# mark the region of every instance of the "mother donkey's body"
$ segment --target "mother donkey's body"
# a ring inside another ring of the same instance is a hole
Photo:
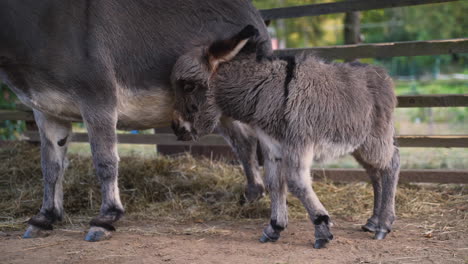
[[[52,228],[53,222],[62,217],[62,180],[66,162],[65,154],[71,133],[71,121],[84,121],[88,128],[94,163],[101,186],[103,200],[100,215],[92,220],[87,239],[93,241],[101,239],[113,228],[112,223],[119,219],[124,211],[120,200],[117,181],[118,167],[118,155],[116,151],[116,127],[126,129],[147,129],[167,124],[171,119],[174,97],[169,78],[171,69],[177,57],[193,48],[233,34],[247,24],[252,24],[261,29],[261,45],[267,53],[271,50],[266,29],[259,14],[249,1],[214,0],[208,1],[162,0],[156,1],[142,0],[74,1],[52,0],[37,1],[29,0],[0,1],[0,76],[13,90],[22,102],[34,109],[35,118],[41,132],[41,151],[45,190],[43,204],[39,214],[30,220],[26,237],[36,236],[42,230]],[[236,149],[246,170],[250,189],[255,197],[264,190],[258,174],[254,157],[256,140],[238,132],[242,130],[239,123],[224,123],[223,130],[233,145],[241,145]]]

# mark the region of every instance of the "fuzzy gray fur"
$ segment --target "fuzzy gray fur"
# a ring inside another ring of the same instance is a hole
[[[118,162],[116,128],[129,129],[144,129],[167,125],[171,120],[175,94],[170,84],[170,72],[177,58],[188,51],[234,34],[249,23],[257,26],[260,30],[259,44],[266,53],[272,52],[267,31],[259,13],[248,0],[220,0],[198,1],[172,0],[104,0],[100,1],[80,0],[7,0],[0,2],[0,76],[18,96],[23,103],[33,108],[41,135],[42,166],[44,179],[44,199],[40,213],[30,220],[30,225],[50,230],[54,221],[61,218],[63,212],[61,185],[66,162],[65,155],[70,136],[71,121],[84,121],[88,129],[94,163],[102,192],[102,203],[100,215],[91,221],[91,225],[113,230],[112,224],[123,215],[123,207],[120,201],[118,185]],[[223,132],[233,144],[246,172],[248,183],[249,197],[254,199],[263,193],[263,183],[258,174],[257,161],[252,157],[255,149],[252,144],[257,140],[250,134],[243,134],[238,125],[223,121],[220,125]],[[32,237],[27,233],[24,237]]]
[[[178,114],[180,119],[190,123],[191,133],[202,136],[216,126],[219,114],[248,124],[260,140],[265,159],[266,179],[272,202],[271,223],[264,231],[263,241],[275,241],[287,224],[286,187],[301,200],[316,228],[316,246],[320,247],[331,239],[328,214],[311,187],[310,170],[313,160],[322,161],[350,153],[365,167],[373,182],[375,199],[373,214],[367,225],[380,237],[389,232],[395,217],[394,204],[399,168],[399,155],[394,143],[393,113],[396,103],[392,80],[384,70],[378,67],[359,63],[326,63],[313,56],[299,56],[287,58],[262,57],[250,48],[256,44],[250,43],[230,61],[225,62],[223,58],[209,53],[212,48],[195,50],[179,58],[172,73],[173,85],[180,94],[175,101],[182,105],[194,105],[199,111],[187,111]],[[230,43],[226,40],[215,44],[217,53],[222,54],[222,43]],[[197,88],[187,93],[187,83]],[[247,34],[241,31],[232,41],[238,41],[238,36]],[[224,53],[231,57],[228,44]],[[245,43],[237,42],[240,47]],[[249,40],[256,40],[254,35]],[[253,31],[247,28],[243,31]]]

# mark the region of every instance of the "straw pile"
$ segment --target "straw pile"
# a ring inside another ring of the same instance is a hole
[[[240,201],[243,193],[245,182],[241,167],[203,159],[195,159],[187,155],[176,157],[145,157],[137,156],[121,158],[119,181],[122,201],[129,217],[144,218],[164,217],[179,221],[194,220],[229,220],[243,218],[269,218],[269,202],[266,197],[255,203],[240,205]],[[26,143],[16,143],[0,148],[0,228],[20,228],[10,223],[20,223],[37,212],[41,205],[42,197],[42,179],[40,165],[39,149]],[[445,216],[454,224],[466,223],[468,212],[468,189],[463,186],[435,186],[406,185],[399,186],[397,198],[397,211],[399,218],[427,218]],[[65,197],[64,202],[65,211],[68,215],[79,216],[91,216],[98,212],[100,204],[100,192],[90,158],[78,155],[69,155],[70,165],[65,175],[64,186]],[[343,184],[335,184],[331,182],[314,182],[314,188],[323,203],[333,217],[341,217],[347,219],[364,219],[370,215],[373,203],[371,186],[365,183]],[[290,217],[294,219],[304,219],[308,216],[298,200],[290,196],[288,200]]]

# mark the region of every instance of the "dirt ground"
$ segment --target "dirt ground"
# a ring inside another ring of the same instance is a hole
[[[21,239],[21,232],[15,231],[0,233],[0,263],[468,263],[468,234],[457,231],[450,230],[431,233],[424,222],[406,219],[397,221],[393,232],[383,241],[373,241],[371,233],[360,232],[360,222],[335,219],[333,230],[335,238],[325,249],[313,250],[313,227],[306,221],[292,221],[280,240],[275,243],[262,244],[257,242],[266,221],[258,220],[235,222],[219,222],[174,224],[169,221],[136,221],[124,220],[120,222],[118,230],[110,240],[96,243],[91,243],[83,241],[85,228],[69,229],[65,226],[53,231],[48,237],[35,239]]]

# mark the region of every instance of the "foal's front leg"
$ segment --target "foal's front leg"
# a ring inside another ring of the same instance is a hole
[[[281,172],[280,159],[271,156],[263,150],[264,156],[264,164],[266,185],[270,195],[271,203],[271,212],[270,223],[264,230],[260,242],[264,243],[267,242],[274,242],[278,240],[282,231],[287,227],[288,221],[288,211],[286,202],[287,200],[287,187],[286,182]]]
[[[260,240],[261,243],[270,242],[274,242],[278,240],[281,232],[285,229],[288,223],[288,214],[286,202],[287,190],[286,182],[280,173],[281,155],[281,150],[278,144],[268,136],[258,129],[257,134],[260,140],[262,153],[264,160],[265,182],[271,198],[271,214],[270,223],[264,230]]]
[[[327,243],[333,239],[333,235],[330,231],[330,224],[331,224],[329,215],[317,196],[312,187],[310,169],[313,159],[313,154],[310,150],[300,154],[297,149],[292,149],[284,159],[282,165],[284,173],[287,173],[287,182],[289,189],[302,203],[306,209],[312,222],[315,227],[315,239],[314,248],[318,249],[325,247]]]

